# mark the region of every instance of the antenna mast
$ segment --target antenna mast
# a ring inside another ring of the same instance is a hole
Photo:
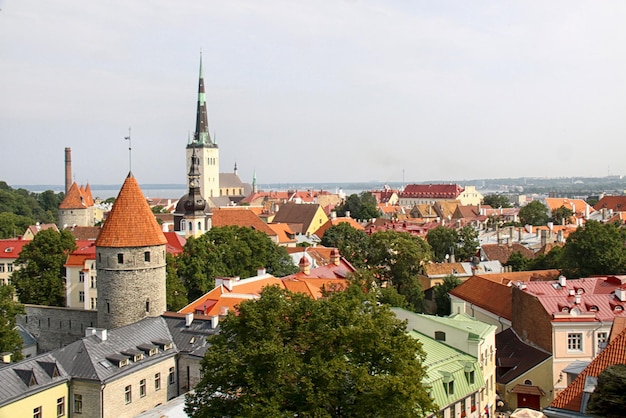
[[[129,145],[128,149],[129,153],[129,172],[132,172],[132,156],[131,137],[131,129],[129,126],[128,132],[128,136],[125,137],[125,140],[128,140]]]

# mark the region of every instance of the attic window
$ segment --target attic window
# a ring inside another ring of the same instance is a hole
[[[171,341],[162,339],[156,339],[158,340],[153,340],[152,343],[159,346],[164,352],[173,348],[173,344]]]
[[[119,368],[130,365],[130,357],[126,355],[118,354],[112,354],[108,356],[105,358],[111,362],[111,363],[116,364]]]
[[[623,306],[619,305],[615,305],[614,310],[614,311],[619,312],[623,311],[624,310]]]
[[[137,362],[143,360],[144,356],[144,355],[143,351],[132,348],[121,352],[123,354],[128,356],[133,359],[132,360],[133,362]]]
[[[591,312],[598,312],[599,310],[598,306],[594,305],[590,305],[592,306],[589,306],[588,310]]]
[[[532,381],[528,379],[524,380],[524,385],[532,386]]]
[[[13,251],[13,247],[7,247],[4,251],[4,252],[9,253]]]
[[[446,341],[446,336],[445,332],[441,331],[435,331],[435,340],[440,341]]]
[[[579,295],[583,294],[585,293],[583,288],[575,288],[576,294]]]
[[[158,348],[156,345],[150,344],[143,344],[136,347],[141,350],[147,354],[148,356],[152,356],[158,354]]]
[[[15,372],[20,378],[28,387],[33,387],[31,386],[37,385],[37,381],[35,377],[33,369],[26,370],[20,369],[15,369]]]
[[[567,312],[569,312],[569,308],[568,306],[564,306],[561,308],[561,312],[569,313]]]

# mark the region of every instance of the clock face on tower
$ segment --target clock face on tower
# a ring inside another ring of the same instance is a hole
[[[195,179],[191,179],[189,182],[189,186],[192,188],[196,187],[196,181]]]

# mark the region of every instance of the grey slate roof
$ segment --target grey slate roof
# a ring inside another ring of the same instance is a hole
[[[149,364],[153,364],[177,353],[176,344],[172,349],[165,351],[153,342],[161,340],[172,341],[172,337],[164,319],[160,317],[154,318],[145,318],[135,323],[108,331],[107,339],[103,341],[96,335],[89,336],[67,346],[51,352],[66,369],[73,378],[79,378],[89,380],[96,380],[102,383],[112,380],[132,372]],[[137,362],[130,361],[129,365],[121,367],[107,359],[128,358],[121,353],[139,349],[144,346],[158,347],[158,353],[152,356],[145,353],[143,359]]]
[[[45,353],[19,362],[10,364],[0,368],[0,407],[20,399],[69,381],[69,375],[63,367],[53,356],[51,353]]]
[[[209,317],[196,315],[194,320],[188,328],[186,325],[184,314],[167,313],[163,315],[174,341],[180,353],[198,357],[203,357],[209,346],[207,342],[207,337],[216,334],[219,330],[219,326],[216,328],[212,328],[211,322]]]
[[[496,358],[497,364],[496,375],[498,383],[507,384],[548,359],[552,356],[552,354],[539,348],[527,344],[522,341],[512,328],[510,328],[496,334]]]
[[[36,345],[37,341],[33,335],[22,326],[18,324],[15,328],[18,332],[23,341],[23,345],[25,348],[31,346]]]

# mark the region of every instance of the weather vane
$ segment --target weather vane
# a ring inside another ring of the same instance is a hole
[[[131,129],[129,126],[128,132],[129,130],[128,136],[124,137],[126,138],[124,139],[129,141],[129,145],[128,149],[129,153],[129,172],[132,172],[132,162],[131,158],[132,154],[131,139]]]

